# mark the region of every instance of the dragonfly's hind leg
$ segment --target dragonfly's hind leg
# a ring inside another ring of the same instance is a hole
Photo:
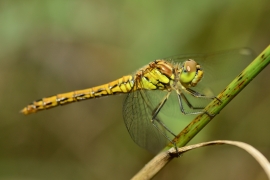
[[[178,157],[180,156],[177,145],[176,146],[176,142],[170,139],[163,130],[160,129],[155,122],[156,122],[170,133],[175,139],[176,135],[169,129],[168,129],[164,123],[157,119],[152,119],[152,123],[155,128],[171,143],[174,147],[175,148],[176,156]]]
[[[166,102],[170,94],[170,92],[169,92],[158,105],[154,110],[152,116],[152,122],[155,126],[154,121],[158,122],[163,128],[164,128],[172,135],[175,137],[176,136],[168,127],[167,128],[165,124],[156,118],[158,114]]]
[[[166,102],[170,94],[170,92],[169,92],[158,105],[153,112],[152,118],[151,122],[154,127],[171,143],[172,143],[178,155],[178,150],[175,142],[170,139],[166,134],[163,129],[162,129],[159,127],[160,125],[163,128],[170,134],[175,138],[176,136],[163,122],[158,119],[157,120],[157,116],[160,111]],[[155,123],[157,122],[159,125],[159,126]]]

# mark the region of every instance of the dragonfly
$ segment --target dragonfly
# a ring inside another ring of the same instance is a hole
[[[249,50],[244,48],[223,52],[202,54],[190,54],[159,59],[153,61],[141,68],[131,75],[127,75],[108,83],[98,86],[82,90],[78,90],[47,97],[34,101],[22,109],[20,112],[26,115],[30,114],[54,107],[84,100],[97,98],[119,94],[128,94],[123,104],[123,118],[127,129],[132,139],[140,146],[152,152],[158,152],[167,145],[171,144],[176,148],[176,144],[173,140],[176,135],[166,124],[164,119],[161,115],[166,104],[169,99],[174,99],[177,103],[177,107],[178,111],[185,115],[194,114],[207,113],[204,109],[207,104],[212,100],[216,98],[210,89],[210,93],[206,93],[205,89],[209,90],[208,85],[219,81],[230,75],[236,66],[239,74],[242,67],[238,67],[237,62],[241,62],[242,59],[250,55]],[[204,67],[210,66],[214,72],[212,79],[206,73]],[[222,66],[225,72],[220,69],[215,68],[216,65]],[[227,68],[222,65],[228,61],[229,61]],[[200,105],[195,102],[204,102]]]

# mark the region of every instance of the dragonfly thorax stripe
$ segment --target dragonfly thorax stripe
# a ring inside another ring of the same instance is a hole
[[[150,63],[139,71],[138,72],[136,75],[135,80],[136,78],[139,85],[135,88],[138,89],[143,89],[154,90],[158,89],[163,90],[169,88],[171,82],[174,78],[174,72],[172,64],[169,64],[168,62],[161,60],[157,60],[155,61]]]

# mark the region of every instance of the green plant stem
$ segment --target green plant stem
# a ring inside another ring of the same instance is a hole
[[[210,116],[207,114],[214,115],[219,114],[222,109],[250,82],[269,64],[270,60],[270,44],[261,54],[234,79],[217,97],[220,100],[214,99],[205,109],[209,114],[203,113],[198,116],[184,129],[174,138],[174,141],[178,147],[183,147],[200,131],[212,120],[214,116]],[[172,147],[172,144],[169,144],[165,149]]]

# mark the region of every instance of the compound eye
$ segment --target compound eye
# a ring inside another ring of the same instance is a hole
[[[184,62],[184,71],[188,73],[196,72],[197,70],[197,64],[194,60],[190,59]]]
[[[182,69],[180,75],[180,82],[184,84],[190,84],[194,78],[195,78],[197,69],[196,70],[197,63],[193,60],[190,59],[184,62],[182,67],[181,67]]]

